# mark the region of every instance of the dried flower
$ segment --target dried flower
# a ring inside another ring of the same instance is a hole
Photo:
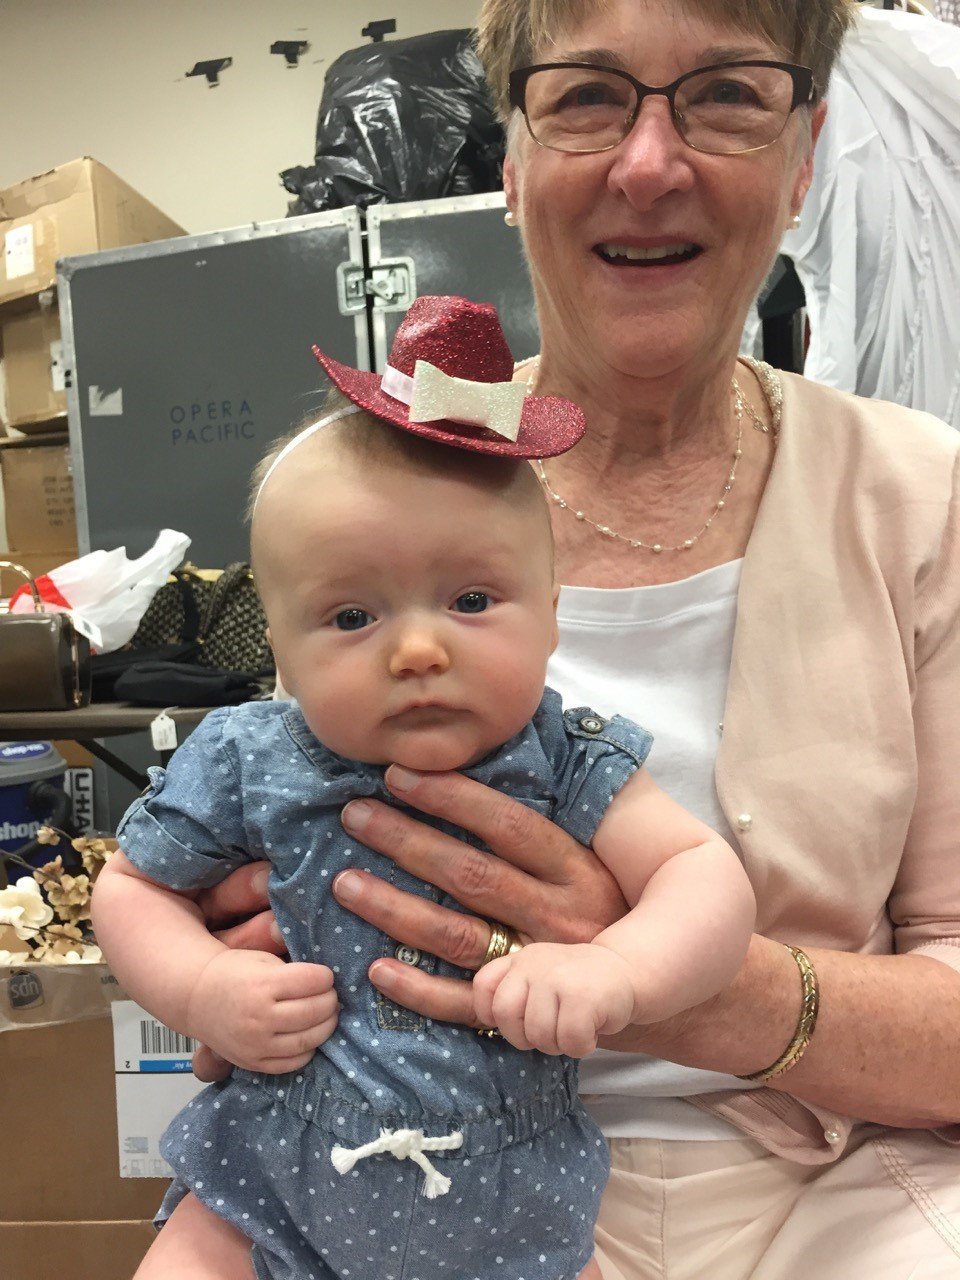
[[[33,952],[12,952],[8,950],[0,950],[0,967],[9,966],[17,966],[33,958]]]
[[[8,861],[19,864],[33,878],[23,875],[18,884],[0,892],[0,925],[12,924],[17,936],[30,943],[30,950],[20,953],[0,952],[0,967],[4,964],[4,955],[16,954],[18,958],[5,963],[41,962],[48,964],[98,964],[103,962],[102,952],[94,943],[89,925],[92,886],[106,861],[115,850],[115,842],[99,836],[70,837],[51,827],[43,827],[38,835],[38,843],[50,845],[68,839],[75,852],[80,854],[85,873],[73,875],[66,871],[60,854],[38,869],[11,853],[7,855]]]
[[[41,895],[40,887],[34,879],[25,876],[0,891],[0,924],[12,925],[18,938],[25,940],[35,938],[40,930],[49,925],[55,913]]]
[[[48,938],[54,941],[60,941],[83,942],[83,933],[76,925],[68,923],[63,924],[50,924],[45,931]]]
[[[45,864],[33,872],[34,879],[43,887],[49,882],[57,882],[64,873],[64,869],[61,855],[58,855],[55,859]]]
[[[79,837],[71,841],[73,849],[80,854],[84,868],[94,880],[101,867],[113,852],[103,838]]]
[[[34,872],[34,877],[45,890],[47,899],[59,919],[66,923],[75,924],[90,918],[91,881],[87,875],[71,876],[64,871],[60,855]]]

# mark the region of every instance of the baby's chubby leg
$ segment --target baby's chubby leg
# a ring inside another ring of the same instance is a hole
[[[579,1280],[602,1280],[602,1274],[596,1260],[592,1259],[584,1270],[580,1273]],[[139,1275],[134,1280],[139,1280]]]
[[[188,1194],[177,1206],[151,1246],[133,1280],[254,1280],[254,1272],[250,1256],[251,1243],[243,1234],[202,1205],[193,1194]]]

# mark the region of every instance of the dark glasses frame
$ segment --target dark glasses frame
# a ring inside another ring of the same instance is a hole
[[[567,154],[592,154],[613,149],[629,134],[635,124],[645,98],[652,96],[667,97],[675,127],[682,140],[694,150],[700,150],[688,141],[681,129],[682,116],[675,104],[676,92],[686,81],[709,72],[745,67],[765,67],[786,72],[790,75],[793,83],[792,101],[783,126],[798,107],[813,104],[816,98],[813,74],[810,68],[791,63],[762,59],[727,62],[700,67],[683,74],[670,84],[658,87],[646,85],[624,70],[587,62],[553,62],[529,65],[512,70],[509,75],[510,105],[522,112],[531,137],[538,145]],[[637,96],[636,108],[625,121],[622,138],[606,146],[573,151],[541,142],[534,134],[527,116],[525,99],[528,79],[538,71],[571,69],[591,70],[618,77],[631,85]],[[743,154],[773,145],[782,134],[782,128],[779,135],[769,142],[745,151],[713,154]]]

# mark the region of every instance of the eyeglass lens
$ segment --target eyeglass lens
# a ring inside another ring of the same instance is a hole
[[[681,135],[692,148],[714,154],[730,154],[765,146],[778,139],[791,112],[794,89],[791,73],[781,68],[762,66],[732,66],[706,69],[681,81],[674,96],[674,120]],[[525,113],[532,136],[545,147],[571,152],[600,150],[617,145],[629,132],[637,111],[637,90],[631,82],[613,70],[556,66],[533,71],[526,82]]]

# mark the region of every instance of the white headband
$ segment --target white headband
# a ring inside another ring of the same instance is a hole
[[[310,437],[323,428],[345,417],[358,413],[363,411],[358,405],[350,404],[306,427],[287,443],[270,465],[260,484],[255,497],[253,507],[254,514],[265,485],[279,465],[286,457]]]
[[[486,427],[510,441],[516,442],[521,422],[524,400],[530,389],[520,382],[487,383],[461,379],[447,375],[427,362],[417,359],[413,378],[388,364],[381,380],[381,390],[387,395],[410,408],[409,420],[418,424],[445,419]],[[253,505],[254,513],[264,487],[278,466],[289,454],[317,431],[345,417],[362,411],[359,405],[351,404],[306,427],[286,445],[272,462],[259,486]]]

